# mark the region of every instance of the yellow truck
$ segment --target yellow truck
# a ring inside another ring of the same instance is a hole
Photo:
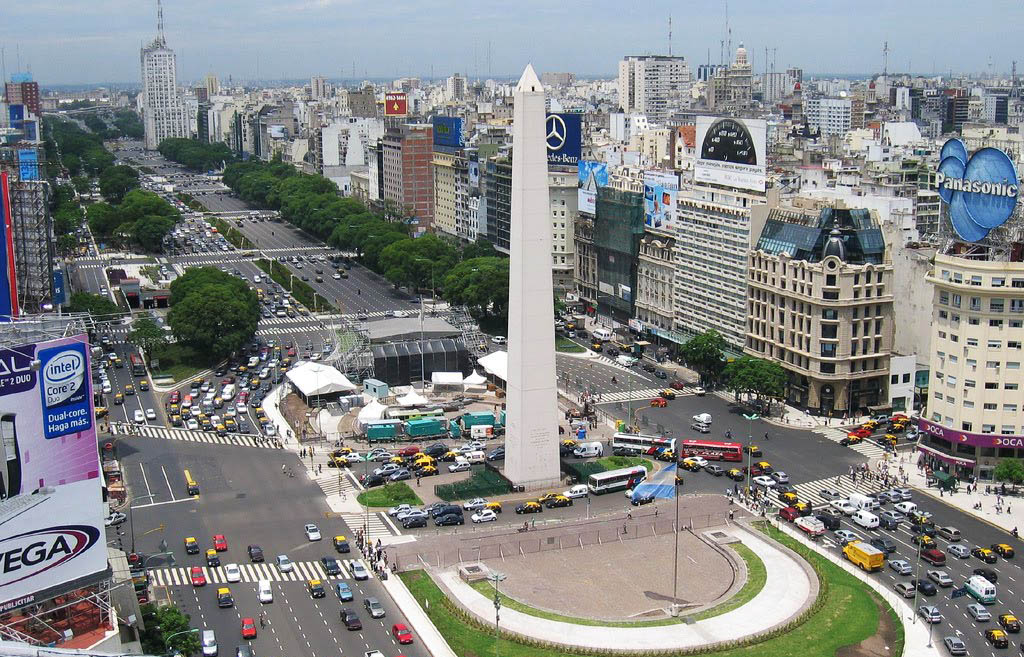
[[[869,544],[858,541],[853,541],[843,546],[843,554],[850,562],[858,566],[863,570],[870,572],[880,570],[884,567],[885,559],[885,554],[879,549]]]

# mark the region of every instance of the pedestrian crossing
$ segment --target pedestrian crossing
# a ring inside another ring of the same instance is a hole
[[[372,544],[377,538],[391,537],[397,533],[397,529],[393,532],[390,524],[384,513],[380,512],[369,513],[368,517],[365,513],[342,512],[338,514],[353,532],[366,526],[367,529],[366,534]]]
[[[596,403],[620,402],[629,401],[640,401],[659,397],[662,390],[666,390],[666,386],[655,388],[647,388],[630,391],[601,392],[598,396]],[[677,396],[691,395],[695,393],[694,389],[687,386],[680,390],[674,390]]]
[[[876,479],[866,480],[863,475],[858,474],[856,483],[847,475],[836,476],[792,485],[796,490],[799,501],[807,503],[814,507],[826,506],[831,499],[822,496],[820,492],[824,489],[838,490],[843,498],[847,498],[853,493],[865,494],[889,489]],[[788,505],[777,499],[776,493],[768,492],[769,502],[776,507],[781,508]]]
[[[132,430],[132,435],[137,435],[145,437],[223,445],[278,449],[277,441],[266,439],[258,435],[230,433],[225,436],[219,436],[214,432],[205,432],[201,431],[148,425],[141,425]],[[112,433],[126,433],[125,428],[119,428],[117,424],[111,424]]]
[[[281,581],[299,581],[304,582],[314,579],[325,581],[333,579],[352,579],[352,564],[358,562],[366,566],[362,560],[346,559],[338,559],[341,575],[328,577],[320,561],[292,562],[293,570],[289,572],[282,572],[275,563],[246,563],[238,564],[241,575],[241,583],[255,584],[260,580]],[[155,568],[148,571],[154,586],[192,586],[189,567],[175,567],[171,568]],[[214,585],[231,584],[227,580],[224,566],[212,568],[201,567],[208,584]],[[372,569],[366,568],[367,572],[372,574]]]
[[[857,444],[849,446],[849,448],[871,459],[875,459],[884,458],[887,452],[876,444],[866,440]],[[838,443],[842,440],[847,437],[847,431],[833,427],[820,427],[813,429],[813,433],[817,433],[834,442]]]
[[[314,479],[326,496],[342,496],[342,499],[355,499],[361,491],[356,485],[351,472],[347,469],[324,468]],[[368,514],[355,512],[341,512],[337,513],[345,522],[353,532],[357,529],[367,526],[367,534],[371,541],[381,537],[389,537],[395,534],[389,521],[382,513],[377,512]]]

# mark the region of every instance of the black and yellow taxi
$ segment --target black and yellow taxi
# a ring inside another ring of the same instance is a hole
[[[182,416],[178,414],[170,415],[170,421],[172,426],[176,427],[180,427],[183,425],[183,421]]]
[[[675,460],[675,451],[667,449],[657,455],[657,459],[662,461],[671,462]]]
[[[677,395],[676,391],[670,388],[666,388],[661,390],[658,394],[662,397],[666,399],[671,400],[676,399]]]
[[[307,588],[312,598],[321,598],[325,597],[325,589],[322,583],[319,579],[312,579],[307,582]]]
[[[935,540],[929,535],[924,533],[912,535],[911,539],[912,543],[920,545],[922,549],[929,549],[935,547]]]
[[[681,463],[682,468],[690,471],[695,472],[700,470],[702,466],[696,461],[690,458],[685,458]]]
[[[221,563],[218,552],[214,549],[206,549],[205,556],[208,567],[219,567]]]
[[[413,460],[411,468],[418,470],[428,466],[433,466],[435,462],[434,458],[424,454]]]
[[[897,436],[891,433],[888,433],[883,436],[882,441],[890,445],[890,446],[894,446],[897,444],[898,440]]]
[[[119,392],[115,394],[114,399],[114,404],[117,405],[122,405],[124,402],[124,397],[123,393]]]
[[[119,357],[116,357],[113,362],[116,369],[122,369],[124,366],[123,360]]]
[[[560,444],[561,447],[572,448],[573,449],[579,445],[578,441],[574,439],[563,439]]]
[[[139,389],[142,391],[150,391],[150,384],[148,379],[141,379],[139,382]]]
[[[187,555],[188,554],[199,554],[200,548],[197,539],[194,537],[185,537],[184,542]]]
[[[217,601],[218,607],[226,608],[234,606],[234,600],[229,588],[225,587],[217,588]]]
[[[1021,624],[1019,619],[1013,614],[1009,613],[998,615],[998,623],[1007,633],[1019,633],[1021,629]]]
[[[1010,545],[1003,543],[992,544],[990,549],[1005,559],[1013,558],[1015,553],[1013,548]]]
[[[225,418],[224,423],[223,423],[228,432],[237,432],[238,428],[237,422],[233,418],[227,417],[229,418]]]
[[[565,507],[573,505],[573,499],[561,494],[557,494],[545,501],[545,506],[550,509],[551,508]]]
[[[997,648],[1007,648],[1009,643],[1008,636],[1006,632],[1000,629],[990,629],[985,631],[985,638],[988,643]]]
[[[497,513],[502,513],[502,507],[501,503],[496,501],[487,502],[482,509],[487,510],[491,510]]]
[[[201,430],[208,432],[213,431],[215,427],[210,419],[206,417],[200,417],[199,422]]]
[[[173,403],[168,406],[168,413],[172,415],[175,414],[179,414],[180,412],[180,408],[179,404],[175,404]]]
[[[560,495],[559,493],[555,492],[551,492],[543,495],[537,498],[537,503],[542,504],[546,504],[550,500]]]
[[[779,501],[783,503],[787,506],[792,506],[798,502],[798,498],[796,493],[783,491],[779,493],[777,497]]]
[[[440,460],[446,462],[453,462],[461,455],[455,451],[449,450],[440,457]]]
[[[250,389],[254,390],[259,388],[261,381],[259,377],[253,377],[250,381]]]
[[[515,513],[518,514],[541,513],[543,510],[541,503],[534,501],[528,501],[515,506]]]
[[[749,445],[745,446],[744,451],[749,454],[753,457],[762,457],[763,453],[760,447],[754,444]]]
[[[879,426],[879,422],[875,420],[868,420],[861,425],[861,427],[872,431]]]
[[[798,502],[792,504],[792,507],[799,513],[801,517],[805,517],[810,515],[813,511],[811,505],[805,502]]]
[[[108,415],[108,410],[106,407],[96,406],[95,409],[95,416],[97,419],[105,417]]]
[[[327,462],[328,467],[341,468],[349,467],[349,460],[346,456],[340,455],[333,455],[329,457],[328,464]]]
[[[350,447],[342,447],[337,449],[332,452],[332,455],[341,456],[345,456],[353,453],[354,450]]]
[[[387,460],[388,463],[393,463],[399,465],[404,465],[405,461],[403,457],[396,455]]]
[[[996,563],[997,559],[997,555],[993,550],[979,546],[972,549],[971,551],[971,555],[987,563],[992,564]]]
[[[215,429],[218,436],[222,437],[226,437],[228,432],[226,427],[223,423],[216,425]]]
[[[731,479],[738,482],[743,481],[745,477],[743,471],[737,468],[733,468],[726,471],[726,476]]]
[[[839,444],[843,446],[850,446],[859,444],[863,442],[864,438],[854,433],[850,433],[840,440]]]
[[[436,466],[432,465],[427,465],[418,470],[416,474],[421,477],[425,477],[437,475],[439,471]]]
[[[135,395],[135,389],[133,383],[129,383],[124,386],[124,391],[126,395]]]
[[[593,351],[600,353],[603,349],[603,343],[595,340],[591,344],[590,346]]]
[[[769,462],[765,461],[760,461],[753,464],[759,468],[762,474],[771,474],[774,470],[773,466]]]
[[[350,545],[348,541],[346,536],[342,535],[335,535],[332,540],[335,550],[340,553],[349,553],[351,550]]]

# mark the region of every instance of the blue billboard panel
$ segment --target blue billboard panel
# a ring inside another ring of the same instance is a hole
[[[43,426],[45,439],[50,439],[69,434],[88,431],[92,428],[93,418],[89,381],[91,377],[85,342],[76,342],[39,350],[38,354],[42,383],[40,390],[43,406]]]
[[[961,239],[970,242],[976,242],[985,238],[991,230],[1005,223],[1012,215],[1016,208],[1019,191],[1019,183],[1015,166],[1005,152],[994,148],[983,148],[977,151],[968,159],[966,149],[960,140],[951,139],[943,146],[936,178],[936,185],[940,196],[949,206],[950,219],[954,230]]]
[[[437,116],[432,118],[434,145],[449,148],[464,148],[464,140],[462,130],[462,119],[457,117]]]
[[[9,117],[11,125],[20,129],[20,123],[24,120],[25,112],[25,107],[21,104],[13,104],[9,106]]]
[[[52,301],[54,305],[61,305],[67,303],[67,297],[64,272],[58,268],[53,271],[53,297]]]
[[[38,154],[35,149],[18,149],[19,174],[21,181],[35,180],[39,180],[39,171]]]
[[[572,166],[578,166],[582,149],[582,115],[577,113],[547,113],[545,126],[548,160],[549,164]]]

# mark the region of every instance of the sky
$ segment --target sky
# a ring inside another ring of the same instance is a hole
[[[431,0],[164,0],[166,42],[177,52],[179,82],[196,81],[211,72],[223,80],[306,78],[312,75],[341,78],[357,78],[442,77],[460,71],[472,77],[516,78],[528,62],[538,70],[614,77],[621,55],[668,52],[669,15],[672,19],[672,53],[687,57],[692,64],[719,62],[726,33],[726,0],[595,0],[590,2],[559,0]],[[1024,15],[1022,0],[989,0],[980,3],[942,0],[772,0],[728,0],[728,15],[733,49],[743,41],[756,74],[765,71],[765,47],[778,70],[797,65],[807,73],[861,74],[881,71],[883,43],[889,42],[889,70],[923,73],[1009,72]],[[6,73],[29,69],[42,85],[139,81],[139,47],[156,35],[156,0],[34,0],[30,2],[1,2],[0,37]]]

